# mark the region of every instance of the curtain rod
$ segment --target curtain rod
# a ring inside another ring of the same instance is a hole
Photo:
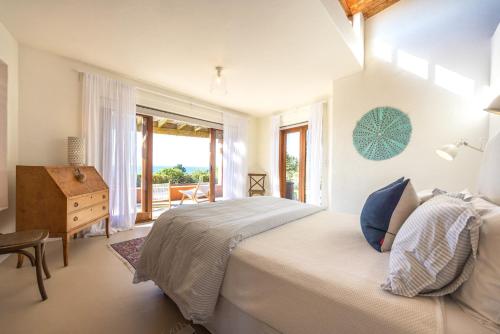
[[[139,90],[153,94],[165,97],[183,103],[187,104],[191,106],[196,106],[208,110],[214,111],[222,114],[225,112],[237,114],[241,113],[231,110],[227,110],[208,105],[194,101],[188,97],[183,97],[175,96],[175,93],[166,93],[138,86],[139,82],[133,78],[129,78],[120,76],[120,74],[116,74],[110,73],[112,77],[114,75],[120,77],[120,78],[116,80],[125,80],[131,82],[133,82],[137,90]],[[75,69],[73,70],[81,75],[86,73],[90,73],[105,76],[110,74],[103,74],[96,72],[79,70]]]
[[[297,127],[301,126],[308,125],[309,122],[307,121],[303,121],[305,122],[300,122],[292,124],[284,125],[285,126],[280,126],[280,129],[285,129]]]
[[[230,111],[225,111],[215,107],[210,106],[200,103],[194,102],[188,98],[184,98],[176,96],[172,96],[172,95],[166,93],[160,92],[154,90],[141,87],[135,87],[139,90],[161,96],[184,103],[194,106],[201,107],[201,108],[217,112],[223,114],[221,113],[228,112],[232,112]]]
[[[155,111],[162,112],[162,113],[175,115],[180,117],[189,118],[194,120],[203,121],[201,122],[211,123],[219,125],[223,125],[222,123],[214,122],[215,121],[210,121],[203,119],[190,116],[176,113],[169,111],[159,109],[137,104],[137,108],[138,107]]]
[[[328,98],[305,104],[304,104],[294,107],[274,113],[270,114],[276,116],[281,115],[279,116],[296,111],[299,109],[306,108],[306,107],[321,103],[328,105],[331,98],[332,97],[328,97]]]

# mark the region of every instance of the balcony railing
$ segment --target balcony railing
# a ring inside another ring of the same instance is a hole
[[[163,184],[153,184],[153,202],[161,202],[168,201],[168,182]],[[171,185],[171,192],[170,196],[172,201],[179,200],[183,197],[179,190],[186,190],[193,189],[198,185],[195,183],[193,184],[177,184]],[[215,187],[216,193],[216,197],[222,197],[222,185],[218,184]],[[141,189],[139,186],[137,189],[137,203],[140,203],[141,199]]]

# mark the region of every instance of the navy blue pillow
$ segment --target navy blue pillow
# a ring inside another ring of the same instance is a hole
[[[400,178],[394,182],[376,191],[369,196],[363,208],[360,221],[363,234],[370,245],[379,252],[389,251],[396,235],[400,228],[409,216],[418,206],[419,202],[418,197],[409,179]]]

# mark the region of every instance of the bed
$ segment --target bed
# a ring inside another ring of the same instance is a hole
[[[432,298],[426,297],[406,298],[392,295],[380,289],[388,267],[389,254],[377,252],[369,246],[359,230],[358,216],[323,211],[245,240],[234,250],[229,261],[219,300],[214,317],[206,326],[212,333],[224,334],[233,333],[249,334],[254,333],[421,333],[472,333],[483,334],[494,333],[476,321],[449,298]]]
[[[388,269],[389,253],[378,253],[368,245],[360,230],[358,216],[324,211],[292,201],[273,198],[261,197],[208,204],[171,211],[157,221],[146,241],[134,282],[152,280],[175,301],[186,318],[202,324],[214,334],[244,333],[398,333],[405,334],[464,333],[490,334],[494,332],[482,326],[449,299],[424,297],[408,298],[391,295],[380,288]],[[220,236],[237,226],[246,224],[251,227],[252,233],[238,231],[236,240],[231,234],[222,242]],[[213,246],[218,243],[230,245],[226,260],[221,260],[226,252]],[[199,306],[210,311],[210,318],[200,317]],[[212,234],[212,240],[207,243],[204,237]],[[257,224],[249,220],[259,216]],[[263,222],[265,228],[254,228]],[[212,302],[214,309],[206,308]],[[223,225],[223,232],[216,229]]]

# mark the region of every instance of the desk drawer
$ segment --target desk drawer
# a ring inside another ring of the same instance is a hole
[[[91,207],[90,207],[67,215],[67,221],[68,231],[69,231],[80,226],[104,216],[108,215],[109,211],[108,202],[102,202]]]
[[[105,190],[81,196],[68,199],[68,204],[67,208],[68,212],[72,212],[80,210],[97,204],[101,202],[108,202],[108,191]]]

